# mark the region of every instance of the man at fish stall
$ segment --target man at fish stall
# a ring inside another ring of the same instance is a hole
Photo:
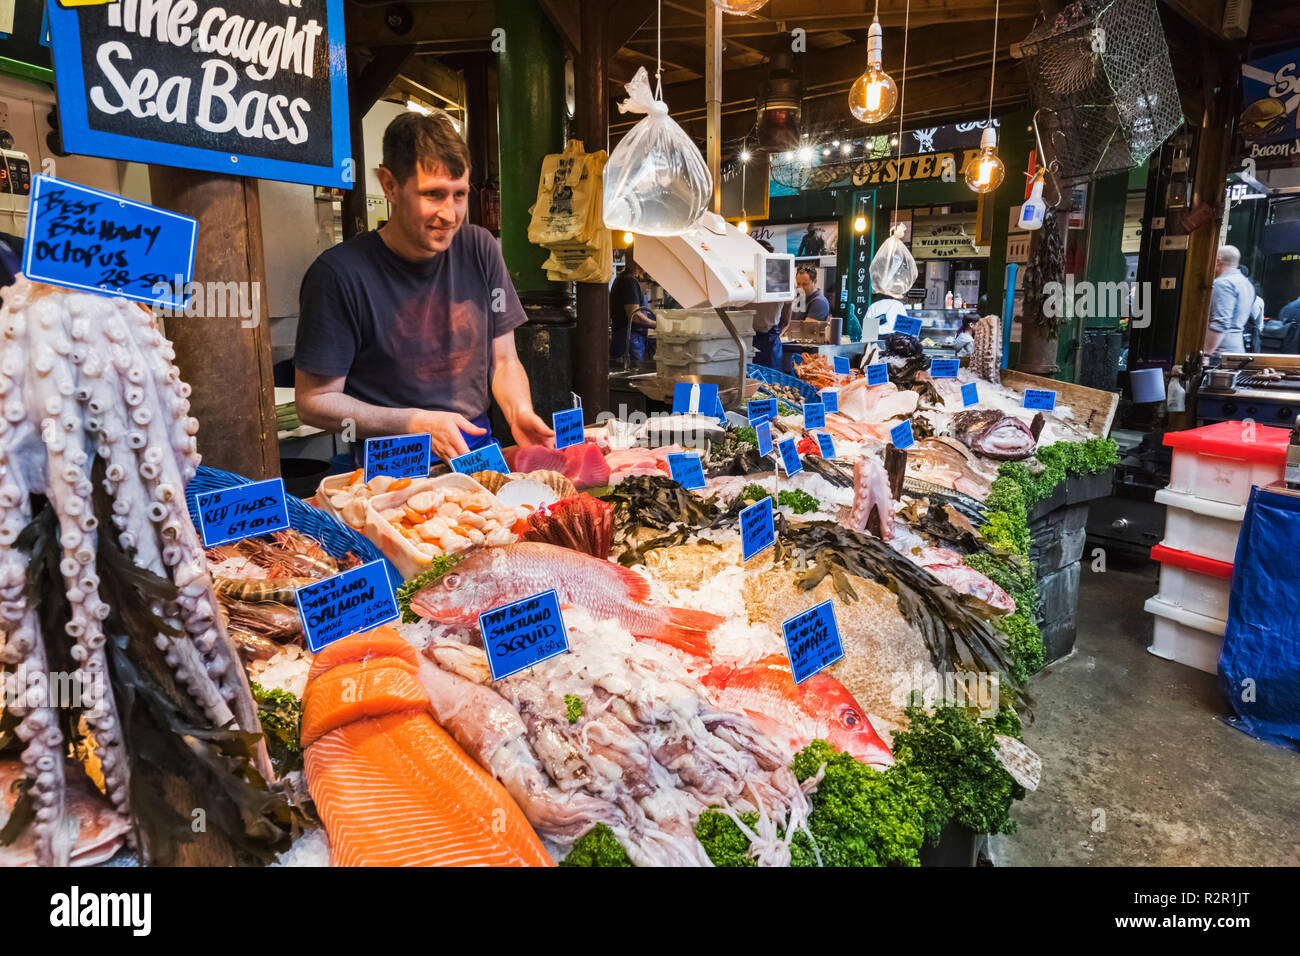
[[[391,211],[387,224],[327,250],[311,265],[302,282],[295,357],[297,410],[303,423],[337,432],[354,422],[357,438],[430,433],[434,456],[447,460],[494,441],[487,412],[494,396],[520,446],[552,443],[553,432],[533,410],[528,378],[515,349],[514,330],[527,320],[494,236],[481,227],[465,223],[470,179],[470,153],[445,112],[435,110],[430,116],[408,111],[395,118],[385,130],[378,177]],[[356,442],[353,455],[359,458],[363,443]]]

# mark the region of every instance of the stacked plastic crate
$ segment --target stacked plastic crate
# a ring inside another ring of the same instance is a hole
[[[656,362],[658,374],[665,380],[675,381],[687,376],[734,376],[738,373],[740,353],[728,330],[712,309],[662,310],[658,311]],[[753,310],[730,310],[729,316],[739,332],[746,362],[752,358]]]
[[[1161,564],[1159,593],[1147,601],[1144,608],[1155,617],[1151,653],[1215,674],[1228,616],[1230,588],[1239,533],[1252,486],[1274,482],[1284,477],[1289,431],[1248,422],[1230,421],[1166,435],[1163,442],[1173,449],[1170,486],[1156,493],[1156,501],[1166,506],[1166,537],[1151,550],[1152,558]]]

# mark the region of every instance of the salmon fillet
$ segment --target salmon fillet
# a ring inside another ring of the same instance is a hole
[[[418,669],[416,651],[388,627],[330,644],[316,659],[304,700],[303,737],[308,787],[329,836],[333,866],[369,866],[554,865],[510,794],[476,764],[430,716],[428,699],[414,674]]]

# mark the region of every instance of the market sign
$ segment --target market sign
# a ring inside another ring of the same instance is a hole
[[[858,164],[853,170],[852,184],[858,187],[899,182],[914,182],[943,179],[946,173],[954,183],[961,177],[967,163],[981,152],[978,148],[955,149],[898,158],[890,156],[866,160]]]
[[[980,258],[988,256],[988,247],[977,246],[977,220],[975,214],[917,218],[913,225],[911,249],[914,260],[964,258]]]
[[[1240,118],[1239,126],[1246,147],[1245,158],[1260,161],[1281,161],[1289,164],[1300,157],[1300,97],[1300,48],[1242,64],[1243,109]]]
[[[47,0],[63,142],[68,152],[323,186],[351,188],[355,179],[350,143],[342,0],[119,0],[108,4],[69,5],[66,0]]]
[[[195,219],[71,183],[37,174],[33,181],[23,261],[23,273],[33,281],[127,298],[160,306],[184,309],[192,272],[197,228]]]

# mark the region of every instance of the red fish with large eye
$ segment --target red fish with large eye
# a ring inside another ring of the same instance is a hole
[[[770,655],[743,666],[719,666],[700,676],[710,702],[719,707],[744,713],[766,734],[794,754],[815,739],[823,739],[866,764],[881,768],[893,765],[894,759],[888,747],[876,732],[852,694],[837,680],[822,672],[799,684],[795,684],[787,659],[780,655]]]

